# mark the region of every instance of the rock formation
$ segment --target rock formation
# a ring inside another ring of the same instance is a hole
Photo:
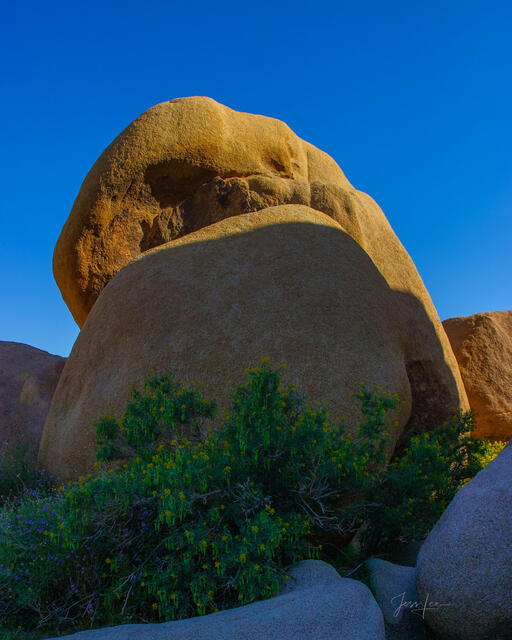
[[[452,345],[467,393],[470,406],[477,414],[477,429],[474,434],[486,439],[508,441],[512,436],[512,311],[481,313],[472,316],[452,318],[442,322]]]
[[[79,632],[66,637],[70,640],[288,640],[331,640],[338,638],[345,640],[386,640],[382,614],[369,589],[361,582],[340,577],[336,570],[325,562],[307,559],[291,569],[289,582],[278,596],[232,609],[187,619],[157,624],[133,624]]]
[[[285,124],[272,118],[236,112],[205,97],[190,97],[159,104],[145,112],[124,130],[99,158],[85,179],[56,247],[54,257],[54,273],[64,298],[78,323],[82,325],[103,288],[125,265],[145,251],[185,236],[223,219],[283,204],[303,204],[329,216],[366,251],[392,290],[403,328],[407,370],[412,389],[412,423],[428,429],[454,414],[459,407],[467,408],[467,401],[455,359],[432,302],[411,260],[376,203],[367,195],[353,188],[332,158],[296,136]],[[179,284],[170,283],[169,289],[179,290]]]
[[[0,346],[0,450],[4,447],[10,447],[24,441],[33,453],[37,453],[42,432],[52,397],[65,362],[63,358],[21,343],[1,341]]]
[[[302,205],[286,205],[228,218],[140,255],[120,271],[105,287],[95,304],[66,364],[48,417],[39,455],[46,470],[65,479],[89,471],[94,461],[94,420],[112,408],[118,415],[125,409],[131,387],[139,385],[152,368],[164,372],[175,362],[177,380],[203,382],[205,395],[218,401],[220,421],[231,402],[228,380],[235,385],[246,383],[245,367],[257,365],[266,356],[273,366],[286,363],[285,382],[294,383],[338,418],[345,415],[350,426],[359,420],[358,401],[349,394],[358,391],[360,381],[398,395],[402,401],[394,433],[395,442],[410,418],[411,392],[407,374],[406,339],[392,290],[366,253],[332,218]]]
[[[417,591],[421,601],[430,603],[425,613],[427,622],[440,637],[463,640],[510,640],[512,627],[512,609],[510,605],[512,584],[512,448],[509,444],[495,459],[458,492],[430,534],[420,550],[417,566]]]

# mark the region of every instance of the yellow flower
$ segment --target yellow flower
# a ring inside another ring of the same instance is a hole
[[[246,555],[245,553],[241,553],[239,557],[239,558],[241,562],[245,562],[246,560]]]
[[[253,525],[251,528],[252,531],[256,533],[257,531],[258,533],[259,528],[257,527],[259,526]]]
[[[105,564],[111,564],[111,560],[110,558],[106,558],[105,562],[107,563]]]
[[[152,606],[153,610],[156,610],[158,608],[158,604],[157,603],[153,603]]]
[[[214,568],[219,568],[220,566],[220,562],[218,561],[216,561],[214,566],[216,567]]]
[[[170,598],[171,600],[175,600],[176,599],[176,595],[177,594],[174,593],[170,594]]]
[[[261,544],[259,548],[261,551],[265,551],[266,549],[265,545],[263,544]]]

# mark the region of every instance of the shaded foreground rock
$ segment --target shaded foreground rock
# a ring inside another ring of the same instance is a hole
[[[369,573],[371,590],[377,602],[383,613],[385,624],[387,640],[415,640],[425,637],[425,628],[416,590],[416,573],[414,567],[402,566],[377,558],[371,558],[365,563]]]
[[[377,602],[381,608],[386,622],[392,624],[397,624],[410,613],[410,607],[400,606],[405,602],[413,602],[417,601],[415,581],[415,568],[397,565],[379,558],[370,558],[366,564],[369,572],[372,591]]]
[[[444,321],[443,325],[449,338],[458,363],[471,407],[477,414],[477,429],[474,433],[482,438],[493,440],[509,440],[512,436],[512,310],[503,312],[481,313],[470,316],[452,318]]]
[[[329,217],[302,205],[288,205],[230,218],[148,252],[131,262],[109,283],[94,306],[65,366],[46,424],[40,450],[40,462],[50,472],[66,480],[91,470],[94,462],[94,420],[112,408],[118,415],[125,409],[131,387],[140,385],[150,370],[165,371],[175,362],[177,380],[203,382],[205,395],[218,401],[218,425],[232,402],[227,380],[237,386],[248,381],[243,369],[257,365],[267,356],[272,366],[287,365],[282,379],[303,389],[311,400],[323,404],[334,420],[346,415],[348,426],[355,426],[360,418],[358,399],[349,395],[358,391],[360,381],[398,395],[402,402],[392,436],[396,441],[410,417],[411,394],[406,367],[406,339],[391,289],[362,248]]]
[[[407,367],[414,392],[412,422],[424,428],[431,428],[452,416],[460,407],[467,408],[467,401],[454,356],[431,300],[411,259],[394,233],[382,211],[370,196],[355,189],[331,157],[298,137],[287,125],[273,118],[237,112],[206,97],[189,97],[158,104],[145,112],[126,128],[103,153],[87,175],[58,241],[54,255],[54,274],[63,296],[78,324],[82,326],[93,304],[105,286],[121,268],[144,251],[184,236],[226,218],[284,204],[303,204],[328,215],[366,251],[394,292],[407,339]],[[168,283],[175,291],[180,284]]]
[[[37,453],[42,432],[52,397],[66,359],[22,343],[0,341],[0,450],[4,447],[10,447],[24,441],[33,453]]]
[[[362,582],[341,578],[334,568],[322,561],[308,560],[294,567],[290,572],[291,580],[281,594],[273,598],[233,609],[195,618],[158,624],[136,624],[81,632],[65,637],[76,640],[289,640],[385,640],[384,626],[381,612],[370,591]]]
[[[425,615],[428,624],[444,638],[459,640],[510,640],[512,636],[512,608],[510,603],[512,585],[512,448],[509,444],[494,460],[457,493],[421,548],[417,566],[417,589],[420,600],[440,604],[427,611]]]

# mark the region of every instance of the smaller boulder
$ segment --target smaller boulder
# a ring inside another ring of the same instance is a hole
[[[369,573],[371,589],[375,598],[383,613],[386,629],[386,637],[398,640],[412,640],[416,638],[421,638],[424,633],[424,625],[422,617],[422,609],[417,597],[415,567],[402,566],[377,558],[371,558],[365,563]]]
[[[51,400],[66,359],[22,343],[1,341],[0,346],[0,450],[25,442],[32,453],[37,453],[42,432]]]
[[[369,589],[359,581],[341,578],[333,567],[321,561],[307,560],[296,565],[290,572],[290,580],[279,595],[273,598],[208,615],[159,624],[134,624],[80,632],[66,637],[73,640],[253,640],[386,640],[382,614]]]
[[[425,616],[428,625],[442,637],[457,640],[510,640],[512,636],[512,609],[510,602],[512,586],[512,448],[509,444],[495,459],[458,492],[425,541],[418,556],[416,586],[420,601],[427,602]]]
[[[458,363],[470,406],[477,414],[477,428],[474,435],[491,440],[509,440],[512,436],[512,310],[503,312],[481,313],[465,317],[458,317],[445,320],[443,324]]]

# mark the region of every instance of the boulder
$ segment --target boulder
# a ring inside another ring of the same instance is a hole
[[[53,474],[66,480],[91,470],[94,460],[94,420],[112,409],[119,416],[126,407],[131,387],[139,387],[152,368],[163,373],[174,364],[178,381],[204,383],[204,394],[218,401],[218,424],[232,401],[228,381],[235,386],[246,383],[245,368],[258,365],[264,357],[269,357],[271,367],[287,364],[283,380],[304,390],[312,401],[321,403],[335,420],[345,416],[350,427],[360,419],[359,401],[349,395],[358,391],[360,381],[398,395],[402,402],[392,436],[395,443],[408,421],[411,409],[411,391],[407,374],[406,340],[392,290],[365,252],[331,217],[301,205],[285,205],[229,218],[142,254],[121,270],[105,287],[90,313],[65,366],[47,419],[40,450],[40,463]]]
[[[382,614],[368,588],[362,582],[341,578],[334,568],[322,561],[306,560],[290,570],[290,580],[279,596],[233,609],[193,618],[157,624],[133,624],[80,632],[66,637],[73,640],[177,640],[385,640],[385,635]]]
[[[458,317],[445,320],[443,324],[455,354],[466,390],[470,406],[477,414],[477,429],[474,434],[484,439],[508,441],[512,436],[512,310],[503,312],[481,313],[465,317]]]
[[[377,558],[370,558],[366,563],[370,578],[370,585],[375,598],[382,610],[386,623],[397,624],[410,613],[410,607],[402,606],[406,603],[417,601],[415,582],[415,567],[402,566]]]
[[[379,558],[371,558],[365,563],[369,574],[371,591],[383,613],[385,624],[387,640],[412,640],[423,638],[425,631],[421,608],[416,591],[416,573],[414,567],[398,565]]]
[[[394,233],[382,211],[368,195],[354,189],[333,159],[294,134],[287,125],[273,118],[237,112],[206,97],[189,97],[158,104],[145,112],[126,128],[103,153],[87,175],[59,238],[54,255],[54,274],[63,296],[77,322],[81,327],[103,288],[121,268],[144,251],[184,236],[226,218],[284,204],[303,204],[328,215],[366,251],[394,292],[407,337],[407,367],[414,391],[412,421],[420,427],[431,427],[450,417],[461,407],[466,409],[467,401],[455,359],[432,302],[411,259]]]
[[[427,603],[425,615],[428,625],[443,638],[466,640],[506,640],[512,639],[512,609],[510,602],[512,586],[512,448],[510,444],[486,467],[458,492],[423,544],[419,554],[417,566],[417,590],[420,600]]]
[[[42,432],[52,397],[65,362],[63,358],[22,343],[0,341],[0,450],[24,442],[32,453],[37,453]]]

